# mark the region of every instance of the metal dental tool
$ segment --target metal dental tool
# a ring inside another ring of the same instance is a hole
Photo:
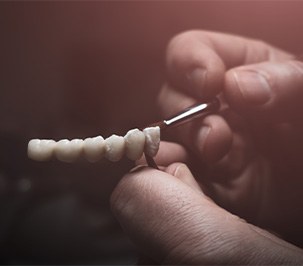
[[[174,126],[178,126],[179,125],[190,121],[196,118],[203,118],[212,113],[214,113],[218,111],[220,107],[220,103],[218,99],[214,98],[215,99],[210,102],[204,103],[200,103],[193,106],[187,108],[181,112],[175,115],[168,119],[154,123],[149,126],[159,126],[161,131],[162,132],[167,129]],[[149,156],[145,155],[148,166],[153,167],[151,168],[159,169],[153,158]]]

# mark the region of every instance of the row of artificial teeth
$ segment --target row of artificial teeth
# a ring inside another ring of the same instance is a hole
[[[71,140],[63,139],[57,142],[50,139],[33,139],[28,142],[28,157],[37,161],[48,161],[55,157],[59,160],[65,162],[72,162],[84,156],[89,162],[96,162],[104,157],[111,161],[115,162],[120,160],[125,155],[132,160],[137,160],[143,155],[143,151],[147,155],[153,157],[157,154],[160,142],[160,127],[150,127],[143,130],[135,129],[129,130],[124,137],[116,135],[113,135],[105,139],[101,136],[83,139],[75,139]]]

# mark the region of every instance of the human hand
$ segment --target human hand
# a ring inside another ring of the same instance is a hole
[[[159,165],[168,165],[169,157],[174,161],[184,161],[186,157],[203,191],[213,199],[218,205],[256,225],[274,231],[284,238],[298,245],[302,244],[303,233],[301,227],[303,221],[301,201],[303,185],[301,160],[303,147],[302,134],[303,124],[300,110],[303,79],[303,64],[295,60],[293,56],[261,42],[223,34],[198,31],[192,31],[178,36],[171,41],[167,53],[167,63],[169,83],[163,87],[159,100],[164,116],[166,117],[198,101],[206,101],[218,94],[224,106],[218,115],[211,115],[202,121],[198,120],[175,129],[170,137],[184,146],[188,151],[176,150],[164,143],[157,159]],[[222,243],[215,238],[214,229],[208,233],[206,238]],[[162,209],[160,202],[155,200],[155,208]],[[146,216],[144,212],[138,212],[142,216]],[[201,227],[206,226],[201,219]],[[132,193],[126,189],[124,193]],[[221,228],[219,223],[217,230]],[[181,233],[175,230],[175,234]],[[146,235],[146,241],[150,240]],[[203,243],[194,242],[198,245]]]
[[[303,63],[295,60],[292,55],[277,49],[263,42],[223,34],[199,31],[191,31],[175,37],[168,46],[167,57],[167,66],[170,83],[163,87],[159,100],[165,117],[197,101],[204,101],[219,94],[224,106],[219,115],[212,115],[203,120],[197,120],[193,123],[186,124],[172,132],[176,141],[184,145],[192,156],[191,162],[196,158],[196,166],[192,167],[198,180],[202,182],[208,194],[221,206],[253,223],[271,230],[299,245],[303,245],[303,231],[301,227],[303,220],[302,194],[303,188],[303,169],[302,165],[303,143],[302,101],[303,97]]]
[[[253,225],[248,223],[216,205],[211,199],[206,196],[185,164],[175,162],[161,171],[145,167],[141,167],[126,175],[119,184],[112,195],[111,202],[113,211],[123,228],[140,250],[143,256],[139,264],[196,264],[200,265],[213,264],[301,264],[303,260],[303,255],[300,249]],[[173,147],[173,151],[183,152],[181,148]]]

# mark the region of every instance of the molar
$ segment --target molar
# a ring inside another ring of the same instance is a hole
[[[54,140],[42,139],[43,140],[37,139],[33,139],[29,141],[28,146],[28,157],[34,160],[39,161],[47,161],[51,159],[52,158],[56,143]]]
[[[99,160],[104,156],[105,150],[105,142],[103,137],[101,136],[96,136],[98,137],[91,138],[87,138],[84,140],[83,151],[86,159],[90,162],[95,162]]]
[[[68,139],[65,139],[58,141],[55,148],[55,154],[57,159],[64,162],[72,162],[79,158],[81,153],[83,149],[83,140],[79,139],[73,139],[72,141],[66,140]]]
[[[138,129],[132,129],[131,131],[130,129],[124,137],[125,141],[126,156],[131,160],[138,160],[143,154],[144,147],[145,143],[145,134],[141,131]]]
[[[114,134],[115,135],[110,136],[109,138],[105,139],[105,157],[109,160],[113,162],[119,161],[123,156],[125,151],[125,142],[123,137],[122,136],[118,136]]]

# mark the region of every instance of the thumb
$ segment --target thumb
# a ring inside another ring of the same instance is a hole
[[[283,122],[287,122],[301,114],[302,102],[303,90],[303,63],[295,60],[280,62],[272,62],[270,61],[257,64],[243,66],[232,69],[226,73],[225,80],[225,95],[227,100],[231,107],[241,113],[245,113],[259,119]]]
[[[112,210],[126,232],[143,253],[154,261],[161,264],[218,264],[227,263],[231,264],[262,263],[298,263],[300,258],[302,263],[302,256],[299,249],[245,222],[216,205],[199,190],[195,180],[186,166],[182,164],[177,163],[168,167],[167,172],[160,171],[148,168],[142,168],[125,176],[118,185],[111,197]]]

